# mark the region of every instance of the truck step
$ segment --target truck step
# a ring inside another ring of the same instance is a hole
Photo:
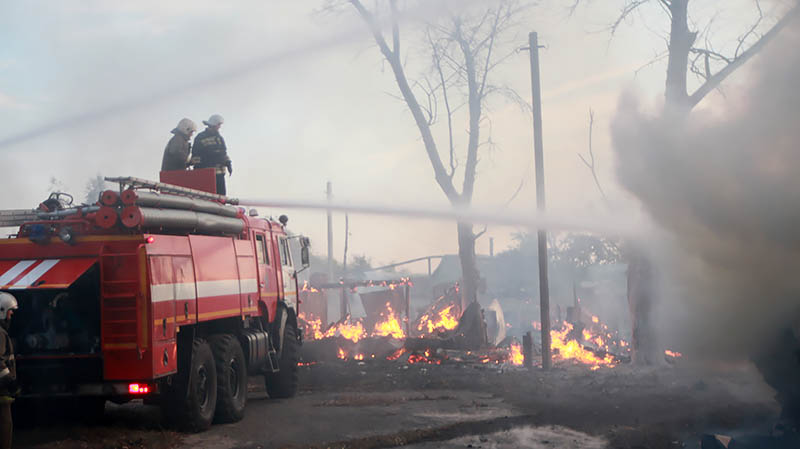
[[[270,349],[268,353],[268,365],[264,367],[266,373],[275,373],[279,371],[279,362],[276,350]]]

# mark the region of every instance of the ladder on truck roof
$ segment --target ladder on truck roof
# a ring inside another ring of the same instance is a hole
[[[39,218],[38,211],[30,209],[18,209],[16,210],[0,210],[0,227],[16,227],[26,222],[37,221]]]
[[[134,189],[149,189],[159,191],[159,192],[185,196],[198,199],[220,202],[224,204],[239,205],[239,199],[211,193],[195,189],[165,183],[146,180],[134,177],[104,177],[106,181],[120,184],[120,189],[123,190],[127,187]]]
[[[82,205],[50,212],[39,209],[20,209],[0,210],[0,227],[16,227],[28,222],[56,220],[69,216],[79,214],[83,215],[97,211],[100,207],[88,205]]]

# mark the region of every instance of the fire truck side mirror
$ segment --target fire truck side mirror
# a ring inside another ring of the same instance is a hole
[[[301,263],[304,268],[306,268],[310,266],[310,256],[309,247],[304,245],[301,248]]]

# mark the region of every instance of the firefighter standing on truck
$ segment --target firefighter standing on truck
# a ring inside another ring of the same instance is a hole
[[[192,154],[192,162],[195,168],[215,168],[216,172],[216,193],[220,195],[226,195],[225,174],[226,169],[231,176],[232,174],[232,163],[227,154],[227,149],[224,140],[220,134],[219,129],[224,121],[223,117],[217,114],[213,114],[208,120],[203,122],[207,127],[203,132],[199,133],[195,139]]]
[[[173,136],[169,141],[165,148],[162,160],[162,164],[161,171],[184,170],[188,167],[191,148],[190,140],[197,128],[195,123],[187,118],[183,118],[171,132]]]
[[[18,305],[16,298],[8,293],[0,292],[0,449],[10,449],[12,441],[12,431],[13,427],[11,411],[11,405],[18,391],[13,345],[8,334],[8,330],[11,318]]]

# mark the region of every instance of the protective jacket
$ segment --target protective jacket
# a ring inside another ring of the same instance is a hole
[[[224,174],[226,166],[230,172],[232,164],[227,152],[225,141],[216,129],[207,128],[196,136],[192,152],[192,159],[196,168],[215,168],[217,174]]]
[[[189,141],[189,136],[185,134],[176,128],[171,131],[174,135],[169,141],[164,151],[161,170],[163,171],[174,170],[185,170],[187,167],[191,149],[191,145]]]
[[[0,327],[0,400],[12,397],[16,395],[16,367],[12,342],[5,328]]]

